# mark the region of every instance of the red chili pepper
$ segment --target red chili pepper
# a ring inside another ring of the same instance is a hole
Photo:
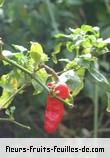
[[[47,103],[46,107],[45,116],[44,120],[45,120],[44,124],[44,128],[46,132],[50,134],[50,133],[54,133],[57,129],[58,126],[62,119],[64,112],[64,106],[62,102],[57,99],[50,96],[48,96],[47,99]]]
[[[55,132],[57,130],[58,126],[62,119],[64,112],[64,106],[63,102],[62,102],[59,100],[49,95],[48,95],[47,99],[46,108],[44,119],[44,129],[47,133],[51,134]],[[54,91],[55,93],[56,91],[57,95],[63,99],[65,99],[69,97],[69,89],[67,85],[66,84],[62,84],[58,83],[60,84],[54,85],[55,86]],[[56,83],[48,83],[48,87],[50,88]]]
[[[64,83],[58,83],[55,87],[55,91],[60,98],[65,99],[69,97],[70,93],[70,91],[68,85]]]

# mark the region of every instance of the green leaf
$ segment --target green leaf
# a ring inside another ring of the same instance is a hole
[[[30,52],[34,52],[42,54],[43,53],[43,49],[40,43],[36,42],[31,42],[31,45]]]
[[[64,73],[60,76],[59,77],[59,78],[61,82],[66,82],[69,86],[72,91],[72,96],[75,96],[80,92],[84,85],[82,78],[81,80],[80,77],[72,70],[70,70]]]
[[[92,58],[91,54],[84,54],[86,55],[82,55],[77,58],[74,59],[74,60],[77,64],[78,65],[81,67],[88,69],[89,69],[91,64],[92,64],[95,59],[96,58]]]
[[[5,104],[5,106],[2,105],[6,102],[6,100],[13,94],[8,91],[4,90],[3,90],[2,96],[0,98],[0,108],[4,108],[2,109],[8,108],[8,107],[11,103],[13,99],[9,101],[9,102]]]
[[[96,80],[100,85],[101,83],[101,87],[102,86],[104,90],[110,92],[110,85],[106,77],[101,73],[99,71],[94,65],[93,63],[90,68],[88,70],[93,77],[95,80],[96,78]]]
[[[70,41],[66,43],[66,47],[69,52],[73,52],[74,47],[75,47],[73,43],[74,42],[70,42]]]
[[[10,110],[8,108],[5,112],[6,115],[9,116],[10,116]]]
[[[86,39],[82,41],[82,45],[84,48],[88,48],[92,47],[91,41],[88,39]]]
[[[48,56],[43,52],[43,48],[42,48],[41,44],[40,44],[37,42],[31,42],[31,47],[29,52],[32,59],[37,63],[41,63],[45,61],[48,61]]]
[[[70,60],[66,58],[62,59],[64,58],[60,59],[57,61],[66,62],[64,63],[69,63],[70,61]]]
[[[72,35],[67,35],[60,33],[58,34],[57,35],[56,33],[55,38],[65,38],[63,37],[67,38],[70,38],[71,36]]]
[[[99,48],[103,48],[107,45],[106,44],[103,40],[104,39],[101,38],[97,39],[96,43],[96,47]]]
[[[39,69],[41,70],[37,71],[36,76],[39,80],[40,81],[44,84],[46,84],[46,83],[48,76],[47,71],[46,73],[45,69]],[[32,84],[37,93],[38,94],[43,91],[43,89],[36,81],[32,79]],[[35,94],[35,93],[34,92],[34,94]]]
[[[12,59],[20,64],[23,64],[27,62],[27,56],[26,56],[22,53],[14,53],[14,57],[13,55]]]
[[[82,25],[81,27],[81,31],[82,30],[86,33],[87,32],[91,32],[92,30],[92,26],[88,25]]]
[[[52,59],[55,64],[57,64],[58,61],[57,60],[56,56],[59,52],[60,53],[62,45],[62,43],[58,43],[54,48],[54,52],[52,54]]]
[[[99,82],[104,83],[108,85],[109,85],[109,83],[105,76],[99,72],[96,68],[90,68],[89,71],[92,76]]]
[[[81,28],[81,30],[85,32],[86,35],[89,31],[90,32],[94,35],[96,36],[94,37],[99,37],[100,33],[99,35],[99,29],[100,31],[99,27],[93,27],[89,25],[82,25]]]
[[[0,80],[0,86],[6,90],[7,91],[11,93],[12,93],[17,90],[18,82],[16,78],[13,78],[12,73],[13,72],[11,72],[7,74],[2,76]]]
[[[0,0],[0,7],[2,7],[4,3],[4,0]]]
[[[74,69],[78,69],[79,67],[77,63],[76,64],[75,60],[67,62],[66,66],[65,66],[64,70]]]
[[[15,106],[11,106],[10,109],[11,115],[13,115],[15,111],[16,107]]]
[[[13,118],[14,113],[16,108],[15,106],[12,106],[6,110],[5,113],[9,118]]]
[[[36,75],[39,80],[44,84],[46,83],[48,76],[48,75],[45,69],[40,69],[39,72],[38,70]]]

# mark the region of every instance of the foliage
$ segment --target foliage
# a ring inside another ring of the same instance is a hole
[[[53,1],[45,0],[33,0],[32,2],[28,0],[23,0],[18,2],[17,0],[9,0],[4,2],[4,6],[0,10],[0,35],[2,36],[5,43],[5,48],[11,51],[3,51],[3,54],[9,58],[30,71],[34,71],[38,68],[33,59],[29,54],[30,50],[29,41],[37,41],[42,43],[44,49],[49,60],[45,63],[58,72],[60,79],[65,81],[74,90],[72,93],[73,98],[77,96],[75,100],[77,101],[77,98],[88,97],[94,102],[94,81],[91,76],[96,79],[99,84],[98,98],[99,98],[100,105],[107,105],[107,97],[107,95],[109,100],[109,54],[103,54],[109,51],[107,47],[107,43],[109,43],[109,39],[105,40],[109,35],[109,20],[108,20],[110,12],[109,6],[109,2],[103,0],[97,3],[97,0],[86,1],[78,0],[60,0],[62,1],[57,0]],[[11,105],[15,104],[14,106],[18,104],[19,105],[19,99],[22,98],[22,108],[19,106],[17,106],[15,113],[18,120],[25,122],[30,122],[34,128],[34,131],[30,135],[34,137],[35,133],[33,133],[37,130],[37,136],[46,137],[41,128],[43,115],[44,105],[46,94],[42,94],[41,91],[43,90],[41,86],[35,82],[35,80],[30,77],[20,70],[14,68],[5,61],[1,64],[0,74],[2,75],[1,85],[2,88],[6,87],[5,91],[2,92],[1,102],[3,105],[4,97],[8,98],[17,90],[22,86],[25,81],[30,81],[31,80],[33,88],[29,86],[29,92],[35,94],[32,96],[27,94],[26,90],[20,91],[18,97],[14,97],[14,102],[10,100]],[[44,69],[40,69],[42,70],[37,71],[36,76],[39,80],[45,84],[48,80],[55,80]],[[26,118],[23,117],[19,118],[17,114],[20,113],[20,114],[28,108],[31,109],[26,117]],[[74,125],[69,126],[65,122],[66,117],[63,124],[68,130],[69,135],[76,136],[75,134],[71,134],[71,129]],[[30,114],[30,111],[36,112],[37,116],[37,121],[34,118],[34,114]],[[102,113],[99,113],[107,116],[104,112],[104,106],[100,106]],[[2,81],[10,79],[12,78],[9,85]],[[81,132],[82,128],[80,127],[79,135],[84,136]],[[105,38],[101,38],[100,37],[100,32],[99,28],[101,28],[101,36]],[[56,39],[52,37],[57,33]],[[81,25],[85,23],[91,25]],[[9,102],[5,107],[5,108],[9,106]],[[83,106],[78,106],[79,110]],[[68,116],[68,122],[70,122],[70,118]],[[37,123],[36,127],[33,123],[37,122]],[[91,27],[94,25],[100,27]],[[107,93],[105,97],[104,93],[105,91]],[[72,132],[77,130],[73,129],[72,128]],[[16,73],[16,77],[12,76]],[[83,101],[79,104],[83,105]],[[74,117],[72,113],[70,117]],[[60,130],[60,134],[64,137]],[[98,62],[97,58],[101,59]],[[55,63],[52,62],[51,57]],[[34,108],[31,107],[33,103]],[[14,42],[13,46],[10,45]],[[72,29],[66,29],[70,27]],[[82,92],[81,89],[84,88]],[[27,95],[29,96],[27,100]],[[104,91],[102,91],[102,87]]]

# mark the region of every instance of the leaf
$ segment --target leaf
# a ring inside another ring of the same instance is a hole
[[[31,47],[29,52],[31,56],[32,59],[33,57],[33,60],[37,63],[41,63],[45,61],[48,61],[48,56],[43,52],[43,48],[42,48],[41,44],[40,44],[37,42],[31,42]]]
[[[18,79],[15,78],[15,76],[13,76],[13,71],[11,71],[11,72],[7,74],[2,76],[0,79],[0,86],[8,92],[12,93],[17,90],[18,84]]]
[[[88,39],[83,40],[82,45],[84,48],[91,48],[92,46],[90,39],[86,38]]]
[[[4,3],[4,0],[0,0],[0,7],[2,7]]]
[[[15,106],[11,106],[10,108],[10,112],[12,116],[13,115],[15,111],[16,107]]]
[[[98,38],[100,39],[97,39],[96,43],[96,47],[99,48],[104,48],[106,45],[102,38]]]
[[[60,33],[58,34],[57,35],[56,33],[55,38],[65,38],[63,37],[67,38],[70,38],[71,36],[72,35],[67,35]]]
[[[59,52],[60,53],[62,45],[62,43],[58,43],[54,48],[54,52],[52,54],[52,59],[55,64],[57,64],[57,60],[56,56]]]
[[[110,44],[110,38],[107,39],[103,41],[105,44]]]
[[[41,53],[43,53],[43,49],[40,43],[36,42],[30,42],[31,44],[30,52],[35,52],[43,54]]]
[[[89,25],[82,25],[81,28],[81,30],[85,32],[86,33],[90,32],[94,34],[96,36],[94,37],[99,37],[100,34],[99,33],[100,30],[99,27],[93,27]]]
[[[14,82],[14,78],[11,78],[11,72],[7,74],[2,76],[0,80],[0,86],[6,90],[7,91],[13,93],[13,90],[15,85],[13,84]]]
[[[64,63],[69,63],[71,61],[69,59],[65,58],[64,59],[60,59],[57,61],[66,62]]]
[[[12,101],[14,99],[12,99],[5,104],[5,106],[2,105],[7,101],[5,100],[9,100],[8,99],[12,94],[9,92],[5,90],[3,90],[2,96],[0,98],[0,108],[4,108],[2,109],[7,108],[8,108],[8,107]]]
[[[88,69],[89,69],[91,64],[92,64],[95,59],[96,58],[92,58],[91,54],[84,54],[86,55],[79,56],[79,57],[74,59],[74,60],[77,64],[78,65],[81,67]]]
[[[99,82],[105,83],[105,84],[109,85],[109,83],[105,76],[99,72],[96,68],[92,68],[90,69],[89,70],[90,74]]]
[[[73,42],[70,42],[70,41],[66,43],[66,47],[69,52],[73,52],[74,46]]]
[[[47,71],[46,73],[45,69],[39,69],[41,70],[37,71],[36,76],[39,80],[40,81],[44,84],[46,84],[46,83],[48,76]],[[38,94],[43,91],[43,89],[36,81],[32,79],[32,84],[37,93]],[[34,94],[36,94],[35,92]]]
[[[24,53],[20,53],[22,52],[18,53],[14,53],[13,57],[11,58],[19,64],[23,66],[26,66],[26,64],[28,68],[27,61],[28,63],[28,58],[25,54],[24,56]]]
[[[7,50],[3,50],[2,52],[3,56],[10,58],[14,56],[12,55],[16,54],[11,52],[12,51]],[[9,63],[3,60],[3,64],[6,65],[11,65]]]
[[[12,106],[6,110],[5,113],[9,118],[13,118],[14,113],[16,108],[15,106]]]
[[[98,69],[93,65],[92,64],[90,69],[88,69],[88,70],[93,77],[100,83],[104,90],[110,92],[110,85],[107,79],[104,75],[100,73]]]
[[[44,84],[45,84],[48,77],[48,75],[45,69],[41,68],[43,69],[40,69],[39,72],[38,70],[36,75],[39,80]]]
[[[10,51],[8,50],[4,50],[3,49],[2,54],[7,57],[12,57],[13,55],[14,54]]]
[[[15,49],[21,51],[19,52],[23,52],[27,51],[27,48],[24,47],[19,45],[12,44],[12,45]]]
[[[82,25],[81,27],[81,31],[82,30],[86,33],[87,32],[91,32],[92,30],[92,26],[88,25]]]
[[[80,77],[72,70],[70,70],[64,73],[60,76],[59,77],[60,81],[62,82],[66,82],[69,86],[72,91],[72,96],[75,96],[80,92],[84,85],[83,82],[82,78],[81,80]]]

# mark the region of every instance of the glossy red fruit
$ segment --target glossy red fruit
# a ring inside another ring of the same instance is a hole
[[[70,93],[70,91],[68,85],[65,83],[58,83],[55,87],[55,91],[58,96],[63,99],[65,99],[69,97]]]
[[[47,97],[46,109],[44,119],[44,129],[46,133],[51,134],[55,132],[56,132],[57,129],[60,122],[61,122],[64,112],[64,106],[62,102],[57,99],[50,96]]]
[[[61,121],[64,114],[64,106],[63,102],[62,102],[59,100],[49,95],[48,95],[46,104],[46,108],[44,118],[44,129],[46,133],[51,134],[55,132],[56,132],[57,129],[59,124],[60,124]],[[69,97],[69,92],[70,94],[69,87],[68,88],[67,84],[63,83],[59,83],[55,85],[55,83],[53,82],[49,82],[48,85],[48,87],[52,89],[54,93],[58,94],[56,95],[63,99],[65,99]]]

